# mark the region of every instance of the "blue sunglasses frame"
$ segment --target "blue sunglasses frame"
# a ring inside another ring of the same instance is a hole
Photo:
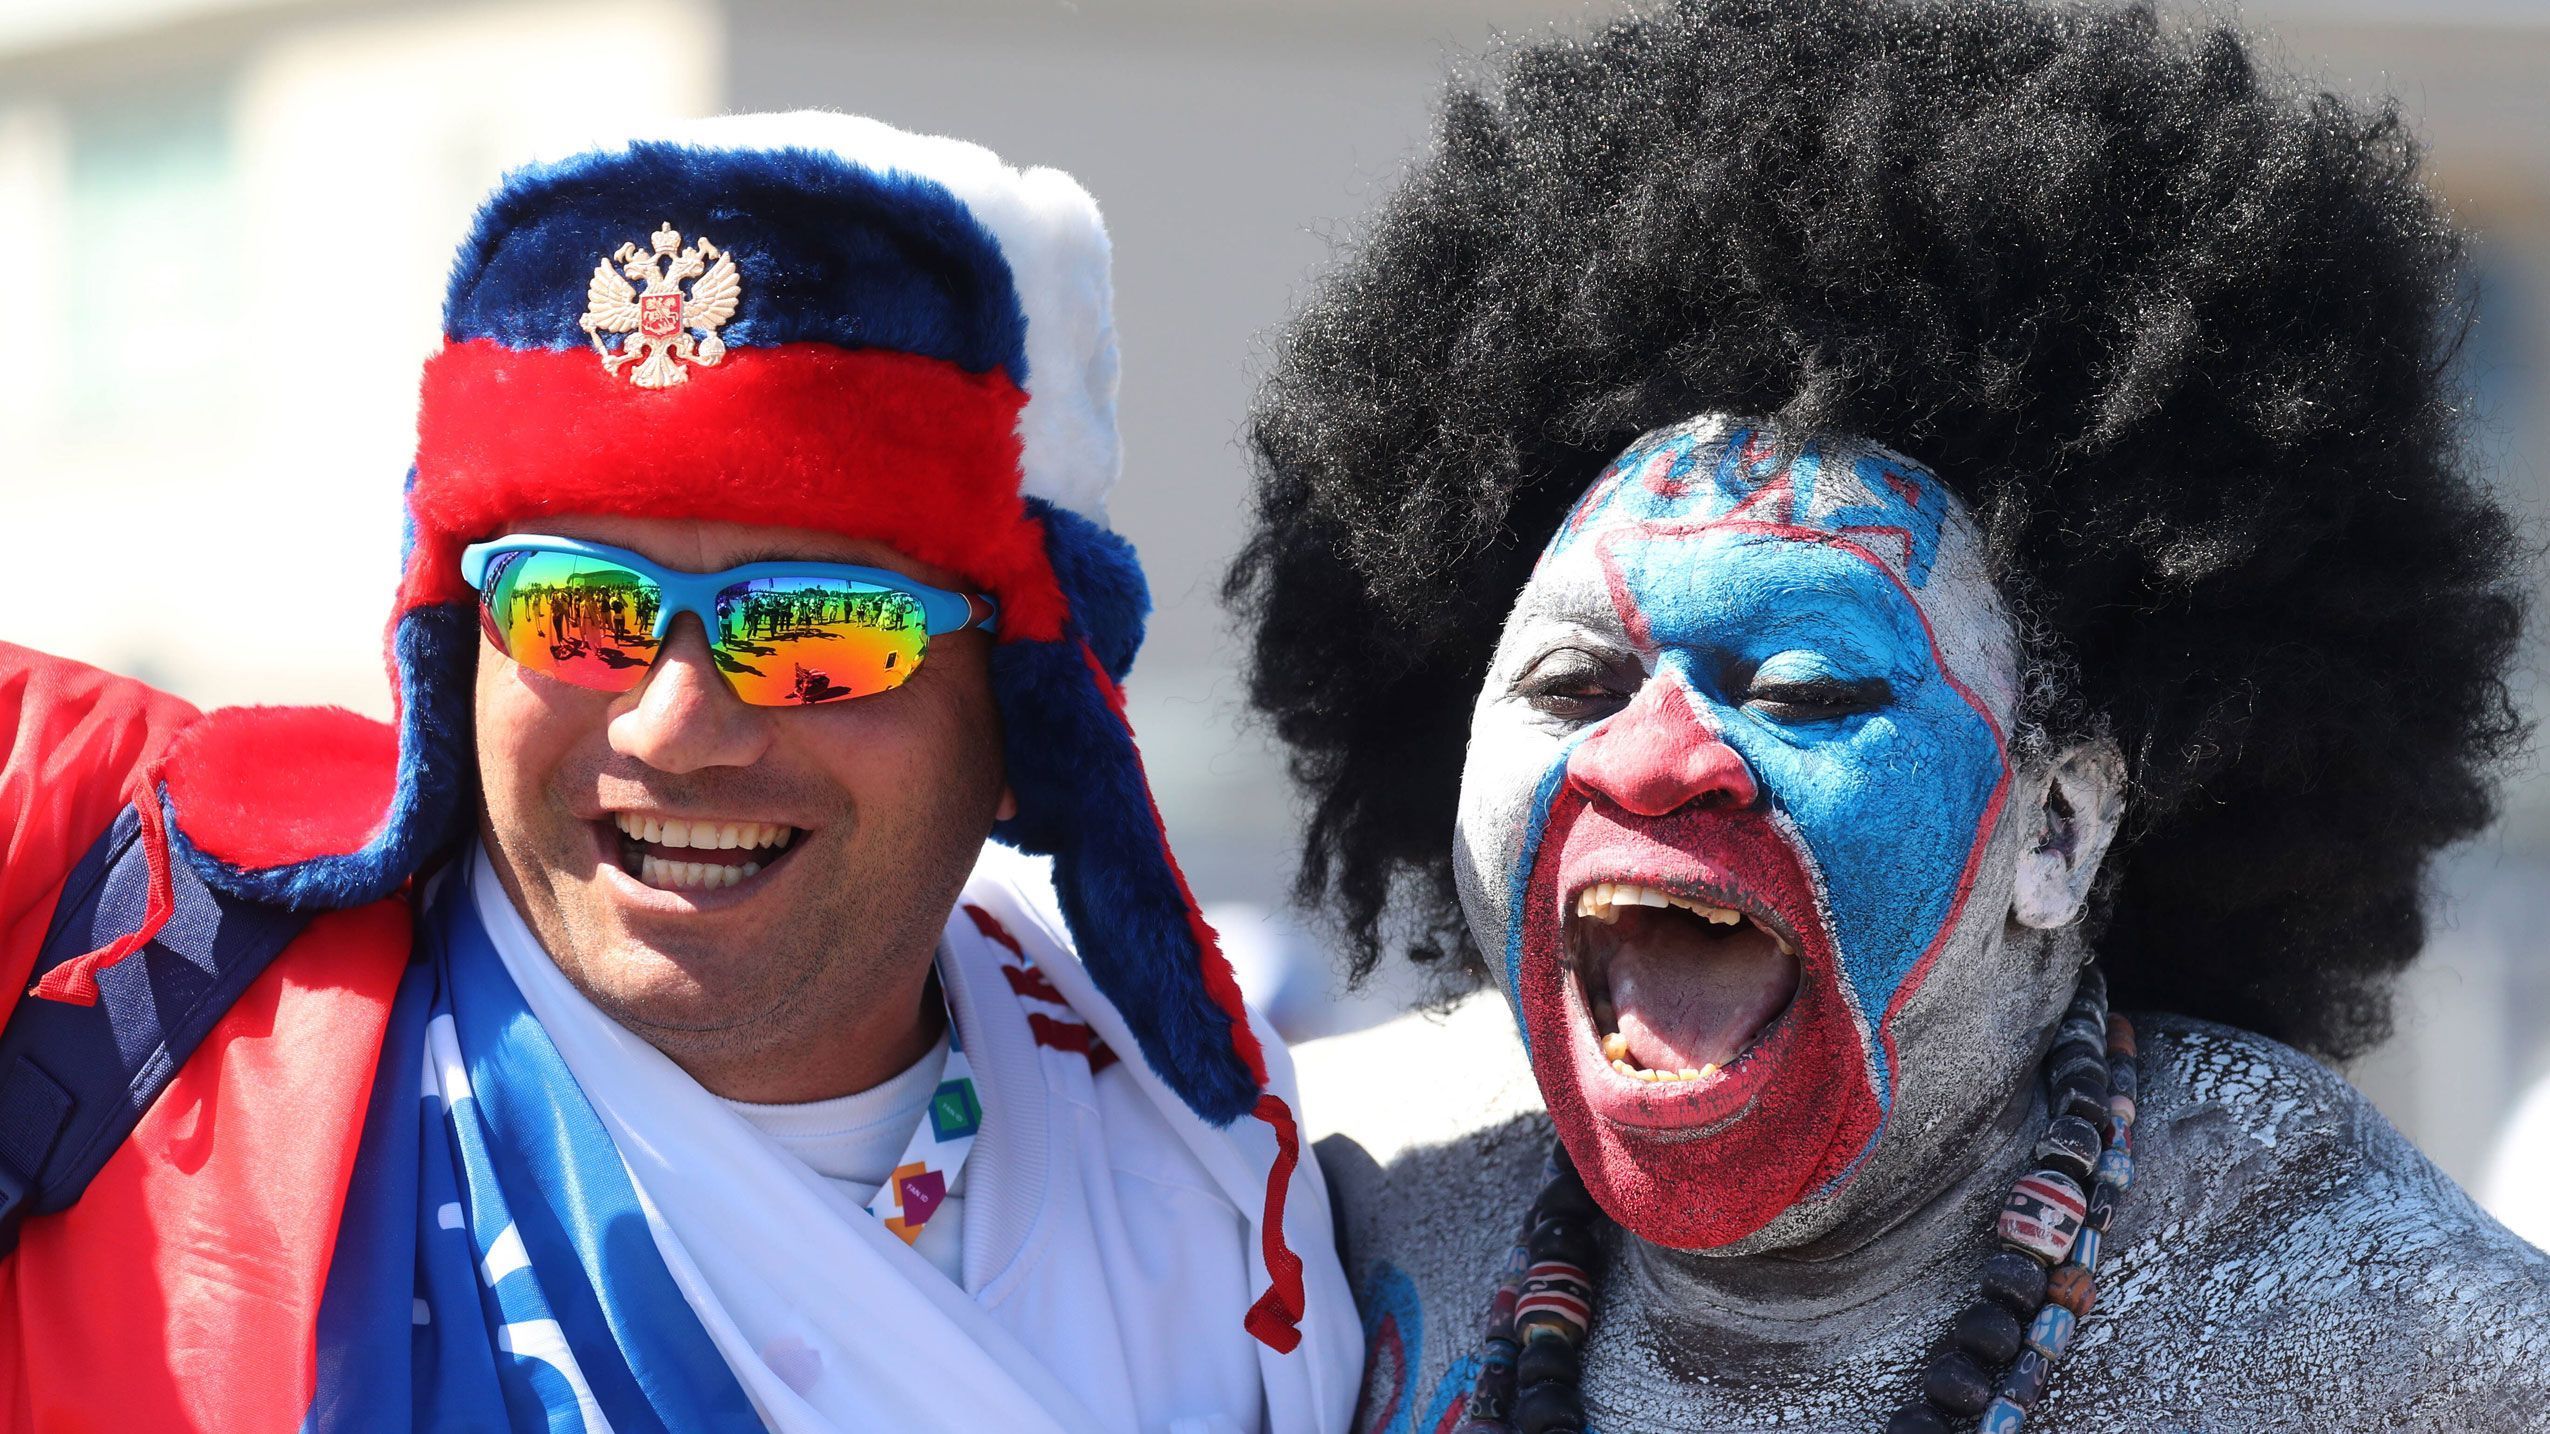
[[[686,611],[696,617],[714,645],[720,628],[713,603],[721,592],[754,580],[789,579],[852,582],[908,594],[919,604],[928,636],[935,637],[966,629],[996,630],[998,604],[990,595],[961,593],[930,586],[889,570],[810,560],[778,560],[748,564],[705,574],[670,569],[632,551],[573,539],[533,534],[515,534],[468,545],[462,551],[460,569],[464,581],[484,599],[487,573],[498,558],[508,553],[549,552],[596,559],[623,567],[656,584],[664,596],[650,634],[659,644],[667,638],[673,618]]]

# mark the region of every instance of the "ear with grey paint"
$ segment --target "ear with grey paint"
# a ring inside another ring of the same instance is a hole
[[[2036,826],[2019,857],[2012,902],[2013,919],[2032,929],[2055,929],[2077,921],[2088,899],[2101,861],[2120,824],[2123,811],[2124,767],[2114,741],[2103,737],[2070,745],[2032,775]]]

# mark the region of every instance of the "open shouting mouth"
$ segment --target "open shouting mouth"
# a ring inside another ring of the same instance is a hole
[[[1517,990],[1538,1080],[1562,1138],[1607,1210],[1646,1239],[1690,1249],[1739,1240],[1849,1166],[1877,1128],[1879,1109],[1869,1054],[1840,972],[1810,866],[1798,845],[1760,809],[1690,808],[1650,819],[1589,802],[1571,790],[1556,795],[1526,889]]]
[[[1765,1030],[1786,1012],[1798,989],[1797,947],[1784,922],[1732,891],[1676,891],[1630,882],[1599,881],[1576,891],[1570,924],[1570,945],[1602,1052],[1623,1077],[1654,1083],[1714,1082],[1753,1049]]]

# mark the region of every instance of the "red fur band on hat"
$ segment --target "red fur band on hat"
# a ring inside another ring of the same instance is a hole
[[[1067,608],[1044,553],[1041,530],[1020,499],[1018,417],[1025,395],[1002,373],[971,374],[947,362],[884,350],[846,350],[820,343],[733,349],[714,367],[696,366],[678,386],[652,391],[606,371],[591,349],[522,351],[477,339],[447,346],[425,366],[416,477],[408,500],[416,531],[398,607],[470,600],[457,568],[460,547],[552,516],[593,514],[726,521],[810,529],[883,542],[902,555],[962,574],[999,598],[1002,639],[1051,640],[1062,634]]]

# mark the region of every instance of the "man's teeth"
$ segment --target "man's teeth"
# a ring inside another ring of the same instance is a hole
[[[1595,883],[1580,893],[1577,906],[1577,915],[1611,923],[1617,920],[1620,908],[1634,906],[1683,909],[1716,924],[1733,924],[1743,919],[1740,912],[1634,883]]]
[[[684,890],[689,889],[711,890],[735,885],[759,872],[762,868],[758,863],[746,862],[739,865],[668,861],[646,853],[640,859],[638,878],[647,885],[664,889]]]
[[[1622,910],[1631,907],[1671,908],[1689,912],[1714,925],[1735,925],[1748,919],[1744,912],[1636,883],[1601,882],[1580,891],[1576,905],[1576,916],[1610,925],[1616,923]],[[1627,1036],[1614,1030],[1600,1037],[1600,1048],[1605,1059],[1622,1077],[1644,1083],[1678,1083],[1706,1081],[1716,1076],[1721,1068],[1712,1061],[1697,1069],[1661,1070],[1643,1068],[1633,1062]],[[1784,955],[1796,956],[1794,944],[1779,932],[1756,920],[1755,924],[1772,937]]]
[[[710,849],[736,849],[785,848],[793,836],[793,827],[753,822],[688,821],[677,819],[662,819],[624,812],[614,814],[619,829],[630,838],[671,848]]]
[[[1650,887],[1629,883],[1599,882],[1580,891],[1576,907],[1577,917],[1599,921],[1607,925],[1616,923],[1623,908],[1637,906],[1680,909],[1697,915],[1712,924],[1733,925],[1746,919],[1742,912]],[[1794,944],[1783,934],[1764,926],[1784,955],[1796,955]]]
[[[1685,1068],[1678,1071],[1649,1070],[1638,1067],[1618,1056],[1611,1059],[1611,1066],[1624,1077],[1648,1083],[1666,1083],[1700,1081],[1715,1075],[1720,1068],[1714,1063],[1708,1063],[1698,1069]],[[1611,1042],[1621,1039],[1616,1033],[1606,1039],[1606,1050],[1611,1049]]]

